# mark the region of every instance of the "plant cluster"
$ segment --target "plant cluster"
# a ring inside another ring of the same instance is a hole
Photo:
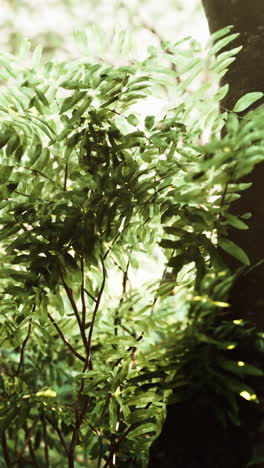
[[[89,63],[84,58],[70,63],[42,62],[40,46],[30,56],[29,43],[25,41],[18,56],[2,54],[0,77],[5,83],[0,96],[0,167],[1,329],[0,425],[2,442],[1,463],[10,466],[98,466],[146,466],[149,446],[160,431],[165,413],[165,403],[176,396],[181,402],[181,391],[195,393],[200,385],[207,385],[201,377],[207,375],[208,391],[218,391],[228,402],[226,417],[238,423],[237,398],[255,395],[243,376],[263,374],[250,363],[240,364],[222,353],[248,333],[248,329],[229,322],[213,327],[214,311],[226,307],[221,290],[211,294],[204,286],[208,271],[216,275],[224,273],[225,269],[217,249],[217,244],[247,265],[248,259],[244,251],[227,239],[227,225],[246,230],[247,213],[241,220],[230,213],[230,204],[245,187],[238,180],[263,159],[262,138],[263,117],[256,110],[249,119],[240,120],[236,113],[259,98],[259,94],[244,96],[230,116],[218,114],[218,102],[228,90],[226,86],[215,92],[212,105],[208,107],[208,96],[213,92],[208,84],[190,93],[187,87],[202,70],[205,61],[218,76],[223,75],[239,49],[224,52],[214,59],[214,54],[237,37],[227,27],[211,37],[205,55],[197,43],[188,39],[175,44],[166,43],[162,53],[151,47],[147,60],[118,68],[111,65]],[[143,255],[151,256],[156,245],[164,252],[164,271],[159,274],[156,281],[136,288],[130,282],[130,272],[138,273]],[[155,114],[142,117],[136,109],[152,94],[164,97],[164,89],[175,89],[175,107],[166,109],[162,118]],[[177,323],[177,293],[186,290],[187,320]],[[208,144],[201,143],[202,130],[208,125],[212,127],[213,136]],[[218,133],[225,123],[228,128],[223,140]],[[220,280],[220,290],[226,284]]]

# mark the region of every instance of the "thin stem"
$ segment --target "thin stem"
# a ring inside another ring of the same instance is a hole
[[[53,318],[50,313],[48,313],[48,317],[56,329],[58,333],[62,340],[70,350],[72,354],[82,361],[84,362],[87,360],[72,346],[64,335],[62,331]]]
[[[227,182],[226,181],[224,188],[221,199],[220,206],[220,210],[222,209],[225,201],[225,199],[227,192],[229,183]],[[222,214],[220,212],[214,224],[214,229],[216,229],[217,231],[217,236],[218,234],[217,223],[218,225],[222,218]]]
[[[120,423],[121,422],[122,410],[120,406],[119,406],[117,414],[117,420],[115,430],[116,434],[119,431]],[[111,466],[116,466],[117,459],[116,461],[117,454],[117,450],[114,450],[112,454],[112,458],[110,464],[111,462]],[[121,391],[123,388],[124,387],[120,387]]]
[[[133,331],[129,330],[126,326],[121,323],[119,323],[119,327],[129,334],[131,336],[134,338],[136,338],[136,333]]]
[[[78,439],[80,428],[91,401],[89,397],[85,396],[83,407],[82,411],[80,411],[80,406],[82,395],[84,384],[84,379],[82,378],[81,384],[79,389],[78,396],[76,404],[75,413],[75,427],[73,432],[72,437],[71,443],[68,452],[68,466],[69,468],[73,468],[74,466],[74,459],[75,459],[74,455],[75,449]]]
[[[85,286],[84,267],[84,259],[82,255],[81,257],[81,272],[82,278],[81,289],[81,293],[82,311],[82,325],[85,329],[86,319],[86,307],[85,296],[84,292]]]
[[[121,363],[124,358],[125,357],[122,357],[120,358],[116,361],[115,362],[112,367],[112,369],[113,369]],[[134,352],[135,354],[136,348],[135,346],[130,346],[127,350],[126,352],[128,352],[132,351],[132,356]],[[138,342],[142,340],[144,333],[143,331],[141,334],[136,340]],[[131,333],[129,334],[133,337],[136,337]]]
[[[103,260],[105,260],[110,252],[113,246],[118,239],[118,238],[122,236],[125,230],[130,226],[130,222],[129,222],[123,227],[122,231],[118,232],[118,233],[114,238],[112,242],[112,244],[109,248],[104,255]]]
[[[96,302],[92,316],[91,324],[89,330],[88,338],[87,343],[87,352],[86,369],[90,368],[91,369],[92,368],[91,357],[91,343],[93,331],[95,323],[96,317],[100,304],[104,289],[105,285],[106,277],[106,271],[103,258],[101,258],[101,261],[103,273],[103,278],[102,282]]]
[[[56,432],[58,435],[63,447],[64,447],[65,452],[68,456],[68,449],[65,442],[63,435],[59,427],[56,425],[54,423],[48,416],[45,416],[46,419]]]
[[[65,166],[64,179],[64,183],[63,190],[66,191],[67,191],[67,186],[68,170],[68,166],[67,162]]]
[[[119,310],[124,300],[125,293],[126,293],[128,278],[128,272],[130,261],[129,263],[129,259],[126,266],[126,269],[123,274],[122,288],[122,292],[118,307],[117,306],[114,318],[114,335],[117,336],[118,332],[118,325],[121,325],[121,322],[119,316]]]
[[[97,463],[97,468],[101,468],[102,459],[103,455],[103,441],[101,436],[100,440],[100,444],[99,455]]]
[[[30,318],[30,321],[27,334],[22,344],[21,352],[20,353],[20,360],[17,369],[15,373],[15,376],[17,376],[19,375],[22,368],[24,364],[24,361],[25,349],[30,336],[31,328],[32,324]],[[34,305],[33,310],[35,309],[35,306]]]
[[[115,453],[121,444],[122,442],[126,437],[136,426],[136,424],[132,424],[131,426],[126,429],[126,430],[120,437],[117,441],[112,447],[110,451],[110,453],[103,468],[109,467],[112,461],[113,454]]]
[[[84,383],[84,379],[82,377],[75,408],[75,427],[73,432],[68,454],[68,468],[74,468],[74,455],[75,449],[78,439],[80,428],[86,413],[91,401],[90,397],[85,396],[83,399],[83,407],[80,411],[80,406],[82,399],[83,395]],[[103,258],[101,258],[102,267],[103,271],[103,278],[102,282],[95,305],[93,312],[87,341],[86,354],[86,359],[83,370],[83,374],[87,369],[92,369],[91,350],[91,341],[97,313],[100,305],[101,300],[105,285],[106,277],[106,271],[104,263]]]
[[[83,288],[84,291],[88,296],[89,297],[95,302],[96,302],[96,298],[85,288]]]
[[[26,166],[24,166],[20,164],[17,165],[21,167],[22,167],[22,168],[32,172],[45,178],[53,183],[58,186],[61,187],[59,184],[42,172],[38,170],[30,168]]]
[[[45,468],[49,468],[49,450],[47,434],[46,420],[44,418],[42,421],[43,426],[43,430],[44,448],[45,464]]]
[[[30,456],[34,466],[37,468],[39,467],[38,461],[37,461],[33,445],[31,439],[31,431],[29,431],[28,427],[26,422],[25,421],[24,428],[25,434],[27,441],[27,443],[29,451]]]
[[[6,432],[4,431],[3,431],[1,439],[2,439],[2,443],[3,453],[7,468],[11,468],[12,466],[12,464],[10,458],[8,447],[6,436]]]
[[[16,190],[14,192],[18,194],[29,198],[29,195],[23,193]]]
[[[76,318],[79,328],[84,346],[87,351],[88,347],[87,340],[85,333],[85,330],[83,326],[75,300],[74,301],[73,291],[67,284],[64,279],[62,273],[61,275],[62,283],[66,292],[67,295],[70,302]]]
[[[12,463],[12,465],[15,465],[19,460],[23,458],[23,454],[28,444],[28,442],[38,423],[38,419],[36,419],[32,425],[30,429],[28,429],[27,435],[25,438],[24,443],[22,447],[18,453],[17,451],[17,455],[15,459]]]
[[[28,232],[29,230],[24,224],[18,221],[16,217],[15,218],[15,219],[17,222],[25,232]]]

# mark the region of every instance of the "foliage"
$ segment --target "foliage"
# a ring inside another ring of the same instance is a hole
[[[230,276],[210,295],[206,272],[223,275],[224,267],[217,251],[217,242],[244,263],[248,264],[247,254],[228,240],[226,228],[230,224],[240,229],[247,229],[245,218],[239,219],[230,213],[230,204],[245,187],[238,180],[263,159],[262,139],[263,119],[258,111],[241,121],[235,113],[219,116],[217,103],[227,91],[227,86],[214,93],[208,84],[190,93],[187,86],[202,72],[205,63],[221,77],[239,49],[213,57],[213,53],[235,38],[227,27],[208,43],[206,51],[190,39],[174,44],[165,43],[163,54],[152,47],[146,60],[117,68],[111,65],[91,63],[81,58],[70,63],[42,63],[40,46],[31,55],[29,41],[23,42],[19,55],[2,54],[0,76],[5,83],[0,98],[1,254],[1,391],[0,426],[2,434],[2,463],[44,466],[50,460],[53,466],[97,466],[146,466],[149,446],[160,430],[165,415],[165,403],[175,387],[181,401],[181,390],[196,393],[195,376],[199,385],[204,385],[204,369],[210,370],[209,390],[218,389],[229,403],[225,416],[237,423],[236,394],[254,394],[243,377],[248,374],[263,375],[250,363],[239,364],[221,353],[250,331],[228,322],[213,329],[214,309],[223,306],[223,291],[231,281]],[[138,272],[143,253],[150,257],[158,244],[165,254],[164,271],[155,282],[136,288],[131,287],[130,271]],[[164,89],[175,90],[176,106],[164,110],[164,115],[141,115],[137,106],[153,94],[164,97]],[[177,296],[181,288],[189,289],[187,322],[177,323]],[[212,138],[208,144],[201,143],[201,134],[208,124],[212,129]],[[218,133],[225,123],[228,131],[222,140]],[[220,348],[216,369],[213,357]],[[190,373],[198,361],[197,374]],[[167,279],[167,269],[173,273],[172,279]],[[208,351],[213,348],[213,353],[208,361]],[[164,342],[173,344],[169,351]],[[210,92],[212,104],[208,106]]]
[[[186,26],[191,19],[193,35],[197,30],[204,19],[202,13],[202,8],[200,0],[189,0],[188,5],[182,0],[173,1],[167,0],[162,5],[155,1],[145,0],[144,4],[138,0],[127,2],[120,0],[90,0],[86,2],[79,0],[54,0],[46,2],[42,1],[37,3],[32,0],[4,0],[1,12],[1,32],[0,36],[1,50],[16,54],[19,49],[23,37],[28,37],[33,45],[42,44],[45,59],[57,57],[69,60],[78,56],[78,50],[72,36],[73,31],[88,28],[89,39],[86,51],[93,59],[113,62],[113,49],[117,42],[116,25],[122,25],[122,29],[126,31],[126,47],[131,40],[133,47],[133,55],[126,54],[126,62],[137,53],[141,56],[146,54],[148,44],[158,45],[161,41],[162,36],[174,39],[185,34]],[[171,21],[171,14],[174,10],[176,23]],[[128,31],[135,34],[130,36]],[[177,32],[175,37],[175,23]],[[95,23],[99,23],[99,29]]]

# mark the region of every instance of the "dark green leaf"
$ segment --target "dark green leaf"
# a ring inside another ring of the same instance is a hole
[[[250,261],[246,253],[238,246],[232,241],[228,239],[220,239],[218,243],[221,248],[232,256],[236,258],[242,262],[243,264],[250,265]]]

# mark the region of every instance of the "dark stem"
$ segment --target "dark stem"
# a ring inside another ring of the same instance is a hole
[[[24,428],[25,434],[27,441],[27,443],[29,451],[30,456],[34,466],[36,467],[34,468],[39,468],[39,465],[37,460],[36,457],[32,442],[31,437],[31,432],[28,428],[27,424],[25,421]]]
[[[117,421],[115,429],[116,432],[118,432],[120,426],[122,411],[121,407],[119,405],[117,417]],[[114,466],[117,465],[117,448],[115,448],[112,452],[112,456],[110,462],[110,466]],[[120,389],[122,390],[123,388],[121,385]]]
[[[66,454],[68,455],[68,449],[65,442],[63,435],[59,427],[47,416],[45,416],[46,419],[53,428],[58,435],[64,449]]]
[[[71,442],[68,453],[68,467],[70,468],[74,468],[75,454],[75,450],[78,439],[80,428],[82,424],[84,418],[89,406],[90,402],[90,398],[86,396],[85,397],[82,410],[80,412],[80,407],[82,396],[83,389],[84,385],[84,379],[82,378],[75,409],[75,427],[73,433]]]
[[[113,454],[117,451],[122,442],[126,437],[136,426],[136,424],[132,424],[131,426],[127,428],[125,432],[121,435],[117,441],[113,446],[110,451],[110,453],[103,468],[105,468],[109,466],[111,466]]]
[[[28,431],[27,435],[25,438],[24,443],[22,447],[19,452],[17,450],[17,455],[15,459],[12,463],[12,465],[14,465],[20,461],[18,460],[22,460],[23,458],[23,454],[28,444],[29,439],[34,431],[38,423],[38,420],[35,420],[31,427]]]
[[[72,346],[64,335],[62,331],[59,327],[50,313],[48,313],[48,317],[56,329],[63,342],[64,342],[74,356],[75,356],[82,361],[84,362],[87,360]]]
[[[85,296],[84,291],[85,293],[85,287],[84,268],[84,259],[82,255],[81,260],[81,273],[82,277],[81,292],[82,311],[82,325],[85,329],[86,319],[86,309]]]
[[[125,331],[127,333],[134,338],[136,338],[136,334],[133,330],[129,330],[126,326],[121,323],[119,323],[119,327]]]
[[[43,428],[43,432],[44,446],[45,464],[45,468],[49,468],[49,450],[47,434],[47,429],[46,420],[44,419],[42,420]]]
[[[112,247],[115,243],[123,234],[126,229],[130,226],[130,222],[129,222],[123,227],[122,231],[118,232],[118,233],[114,238],[112,242],[112,244],[109,248],[104,255],[103,260],[105,260],[111,251]]]
[[[13,192],[18,194],[29,198],[29,195],[23,193],[16,190]]]
[[[86,413],[91,401],[90,397],[83,397],[84,381],[82,377],[75,408],[75,427],[73,432],[68,454],[68,468],[74,468],[75,449],[78,441],[79,431]],[[88,369],[92,369],[91,350],[91,341],[97,313],[100,305],[101,300],[105,285],[106,277],[106,271],[104,263],[103,258],[101,258],[102,267],[103,271],[103,278],[101,286],[98,294],[92,316],[88,337],[86,351],[86,360],[84,365],[83,372],[84,374]],[[82,410],[80,407],[82,402]]]
[[[62,283],[66,292],[67,295],[70,302],[76,318],[79,328],[84,346],[87,351],[88,347],[87,340],[85,333],[85,330],[82,324],[82,323],[77,306],[75,301],[74,298],[72,289],[68,286],[64,279],[62,273],[61,275]]]
[[[29,327],[28,328],[28,332],[22,344],[22,346],[20,354],[20,360],[17,369],[15,373],[15,376],[18,376],[20,373],[22,367],[24,363],[25,349],[30,336],[31,328],[32,324],[30,319]],[[33,311],[35,310],[35,306],[34,304]]]
[[[100,446],[99,455],[97,463],[97,468],[101,468],[102,459],[103,453],[103,445],[102,436],[100,439]]]
[[[125,357],[118,358],[112,366],[112,370],[113,369],[121,363],[124,358]],[[136,347],[134,346],[130,346],[127,350],[126,352],[132,352],[132,357],[133,359],[133,355],[136,351]],[[137,342],[142,341],[144,333],[143,331],[137,339],[136,338]],[[135,337],[134,334],[130,333],[131,336],[134,337]]]
[[[67,186],[68,170],[68,166],[67,162],[65,166],[64,179],[64,183],[63,190],[66,191],[67,191]]]
[[[118,325],[121,325],[121,321],[119,315],[119,311],[122,304],[124,300],[124,297],[126,292],[128,277],[128,272],[130,261],[129,263],[129,259],[126,266],[126,269],[123,274],[122,289],[122,294],[119,303],[118,308],[117,306],[114,318],[114,335],[117,336],[118,332]]]
[[[95,302],[96,302],[96,298],[85,288],[83,288],[84,291],[88,296],[89,297]]]
[[[18,165],[24,169],[28,170],[32,172],[45,178],[53,183],[58,186],[61,187],[59,184],[42,172],[38,170],[34,169],[18,164]]]
[[[220,205],[220,210],[222,209],[224,204],[226,195],[227,195],[228,185],[229,184],[227,181],[224,187],[224,190],[222,194]],[[222,214],[220,212],[219,214],[216,221],[215,222],[214,228],[217,228],[217,224],[219,224],[222,218]]]
[[[7,468],[11,468],[12,466],[12,464],[10,458],[7,442],[6,436],[6,432],[4,431],[2,434],[2,445],[4,458],[7,466]]]
[[[88,336],[87,345],[87,353],[86,368],[85,370],[89,368],[91,369],[92,368],[91,357],[91,343],[93,331],[95,323],[96,317],[100,304],[105,285],[106,277],[106,271],[103,258],[101,258],[101,261],[103,273],[103,278],[101,286],[98,295],[92,316],[92,318]]]

